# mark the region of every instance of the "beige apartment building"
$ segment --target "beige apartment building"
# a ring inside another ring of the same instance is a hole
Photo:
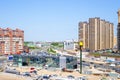
[[[106,38],[105,41],[106,39],[105,43],[106,47],[104,48],[109,49],[110,47],[110,26],[109,22],[106,22],[105,25],[106,30],[105,28],[106,35],[105,33],[106,37],[105,35]]]
[[[100,19],[98,18],[89,18],[89,49],[94,50],[96,50],[100,48]]]
[[[79,25],[79,41],[83,41],[84,45],[83,44],[83,48],[88,48],[89,44],[88,46],[88,26],[89,26],[87,22],[80,22]]]
[[[114,46],[114,24],[112,23],[110,23],[110,48],[113,48]]]
[[[117,36],[114,36],[114,42],[113,40],[114,44],[114,47],[117,47]]]
[[[91,50],[97,50],[108,49],[113,48],[113,42],[114,36],[113,27],[113,23],[111,23],[107,21],[103,20],[98,17],[94,17],[96,18],[89,18],[89,23],[85,22],[80,22],[79,25],[79,41],[83,41],[84,45],[84,48],[89,48]],[[87,47],[86,45],[87,43]],[[88,35],[85,35],[86,34]]]
[[[105,44],[106,39],[105,41],[106,36],[106,34],[105,36],[106,32],[105,29],[106,31],[105,24],[105,20],[100,20],[100,50],[103,49],[105,49],[106,45]]]

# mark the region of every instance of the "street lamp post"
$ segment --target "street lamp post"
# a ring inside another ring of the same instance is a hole
[[[83,42],[81,41],[79,42],[80,54],[80,74],[82,74],[82,52]]]

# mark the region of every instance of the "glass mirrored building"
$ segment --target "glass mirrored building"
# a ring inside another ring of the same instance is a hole
[[[45,56],[41,55],[40,56],[38,55],[19,55],[15,54],[17,55],[13,55],[13,64],[17,66],[30,66],[41,67],[45,67],[47,65],[49,67],[60,68],[60,59],[63,59],[59,57],[61,57],[61,56],[49,55],[50,56],[46,55],[43,55]],[[64,68],[73,69],[77,68],[77,58],[72,56],[62,56],[63,57],[65,57],[66,58],[65,63],[66,67]]]

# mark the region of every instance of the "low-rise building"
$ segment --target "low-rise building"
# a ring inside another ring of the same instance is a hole
[[[64,50],[76,50],[77,43],[75,41],[67,40],[68,41],[64,41]]]

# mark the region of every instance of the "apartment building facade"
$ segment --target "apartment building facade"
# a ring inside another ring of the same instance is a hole
[[[117,13],[118,15],[118,19],[117,32],[117,49],[119,53],[120,51],[120,11],[119,9]]]
[[[89,48],[92,50],[96,50],[100,48],[100,23],[99,25],[100,19],[98,18],[89,18]]]
[[[106,44],[105,42],[106,40],[106,34],[105,29],[106,31],[105,24],[105,20],[100,20],[100,49],[105,49],[106,47],[105,43]]]
[[[89,21],[86,25],[88,26],[81,25],[86,23],[82,22],[80,22],[79,25],[79,41],[83,41],[84,47],[85,48],[89,48],[91,50],[97,50],[108,49],[113,48],[113,44],[114,34],[113,27],[114,27],[113,23],[111,23],[107,21],[103,20],[98,17],[94,17],[96,18],[89,18]],[[85,28],[86,30],[86,27],[88,31],[86,32]],[[87,42],[88,46],[85,46]],[[83,26],[85,27],[83,30]],[[83,34],[87,34],[87,36],[85,35]]]
[[[88,48],[89,47],[88,40],[89,36],[88,38],[89,35],[88,34],[88,27],[89,29],[88,25],[89,26],[87,22],[80,22],[79,25],[79,41],[82,41],[84,43],[83,48]]]
[[[13,30],[9,28],[4,29],[0,28],[0,54],[14,54],[19,53],[23,51],[24,41],[24,31],[19,29]]]

